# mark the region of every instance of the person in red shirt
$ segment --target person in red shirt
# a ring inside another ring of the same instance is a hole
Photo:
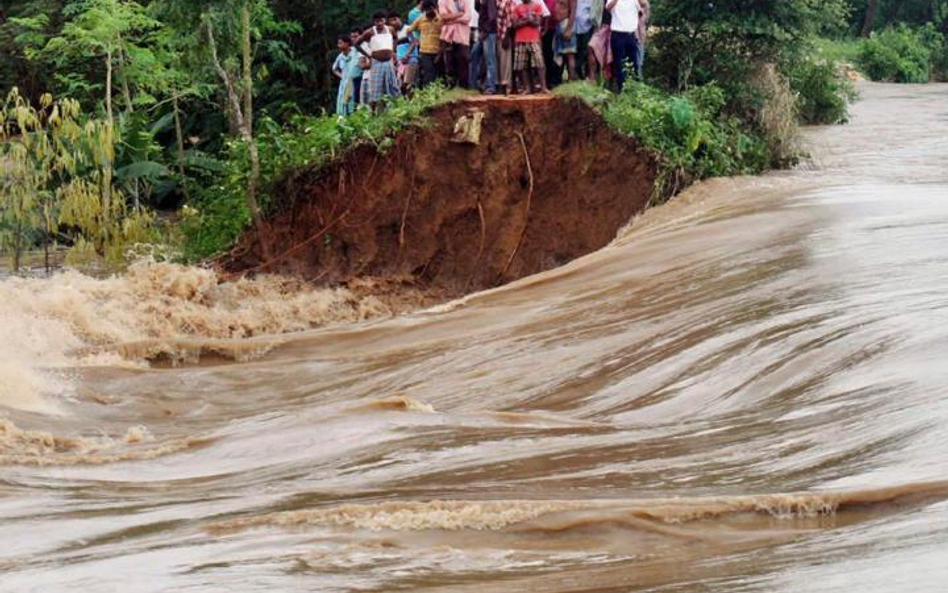
[[[541,38],[542,8],[537,4],[537,0],[524,0],[523,4],[516,7],[514,11],[514,20],[511,27],[515,29],[514,38],[515,45],[514,52],[514,68],[518,81],[518,91],[524,95],[531,87],[534,92],[547,92],[545,65],[540,42]],[[530,76],[533,80],[533,86],[529,85]]]

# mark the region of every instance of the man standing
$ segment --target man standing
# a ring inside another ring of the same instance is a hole
[[[439,0],[438,7],[439,16],[442,24],[441,35],[445,72],[452,85],[468,88],[469,82],[470,43],[472,10],[469,0]]]
[[[623,89],[626,78],[626,68],[631,66],[634,70],[639,63],[639,47],[637,39],[640,7],[638,0],[608,0],[606,7],[610,12],[612,18],[611,29],[611,43],[613,71],[614,78],[619,92]]]
[[[484,89],[485,93],[491,95],[496,93],[497,87],[497,41],[498,7],[497,0],[477,0],[476,7],[479,21],[477,33],[479,37],[471,58],[472,85],[476,86],[480,74],[482,59],[485,65],[486,72]]]

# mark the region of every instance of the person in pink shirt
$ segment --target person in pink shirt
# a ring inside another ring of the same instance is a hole
[[[441,34],[445,73],[451,84],[468,89],[469,83],[471,24],[472,17],[471,2],[467,0],[438,0],[438,12],[442,23]]]

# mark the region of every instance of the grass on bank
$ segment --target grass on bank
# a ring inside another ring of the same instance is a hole
[[[554,91],[557,96],[580,98],[599,112],[607,124],[618,132],[635,138],[658,157],[659,173],[652,201],[659,201],[672,195],[692,181],[709,177],[757,173],[768,167],[769,155],[764,140],[743,130],[739,119],[724,114],[725,94],[716,84],[700,87],[680,95],[672,95],[643,83],[629,83],[618,95],[591,83],[579,82],[563,85]]]

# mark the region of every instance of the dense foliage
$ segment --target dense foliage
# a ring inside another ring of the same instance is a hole
[[[948,0],[847,0],[850,10],[846,29],[833,36],[833,40],[821,43],[825,55],[847,61],[858,67],[869,78],[880,81],[921,83],[931,80],[948,80]]]
[[[848,106],[856,97],[855,89],[850,81],[840,74],[838,64],[835,60],[805,58],[790,64],[786,67],[790,85],[798,97],[797,107],[799,119],[805,124],[835,124],[845,122],[848,117]]]
[[[643,83],[628,84],[618,95],[586,82],[561,86],[556,93],[581,98],[599,111],[609,126],[622,133],[634,137],[660,157],[660,172],[653,199],[661,200],[673,194],[689,182],[707,177],[757,173],[765,169],[769,162],[768,148],[762,138],[747,133],[738,118],[724,115],[725,94],[716,84],[693,88],[681,94],[670,94]]]
[[[944,74],[937,71],[944,66],[945,38],[930,25],[917,29],[911,29],[903,24],[880,32],[873,32],[870,37],[861,43],[858,62],[865,74],[873,80],[908,83],[925,83],[932,79],[933,73]]]
[[[154,210],[174,211],[176,249],[187,259],[200,259],[227,249],[248,225],[257,224],[278,199],[278,181],[294,169],[328,162],[355,144],[372,141],[382,149],[398,129],[423,122],[423,110],[449,97],[441,88],[393,103],[382,116],[362,111],[343,121],[324,114],[336,89],[329,67],[336,54],[335,35],[366,24],[372,11],[382,8],[406,12],[414,1],[327,0],[0,0],[0,99],[16,87],[18,104],[37,113],[37,123],[25,126],[7,113],[0,163],[6,172],[0,209],[0,232],[6,252],[61,243],[93,259],[115,261],[136,242],[156,240],[159,230]],[[568,88],[596,104],[613,127],[638,137],[659,154],[666,165],[665,194],[695,178],[751,172],[792,163],[799,154],[794,139],[797,124],[844,122],[853,90],[836,69],[835,59],[858,60],[875,78],[920,81],[924,71],[937,78],[948,62],[942,35],[948,32],[948,0],[652,0],[654,32],[646,65],[647,85],[635,84],[618,96],[585,85]],[[100,135],[98,156],[78,150],[96,143],[69,140],[72,159],[51,165],[34,149],[45,136],[61,134],[47,112],[55,105],[66,106],[76,125]],[[91,205],[107,203],[116,213],[89,215],[96,208],[69,209],[66,199],[80,188]],[[864,44],[816,44],[817,37],[857,35],[869,24]]]

